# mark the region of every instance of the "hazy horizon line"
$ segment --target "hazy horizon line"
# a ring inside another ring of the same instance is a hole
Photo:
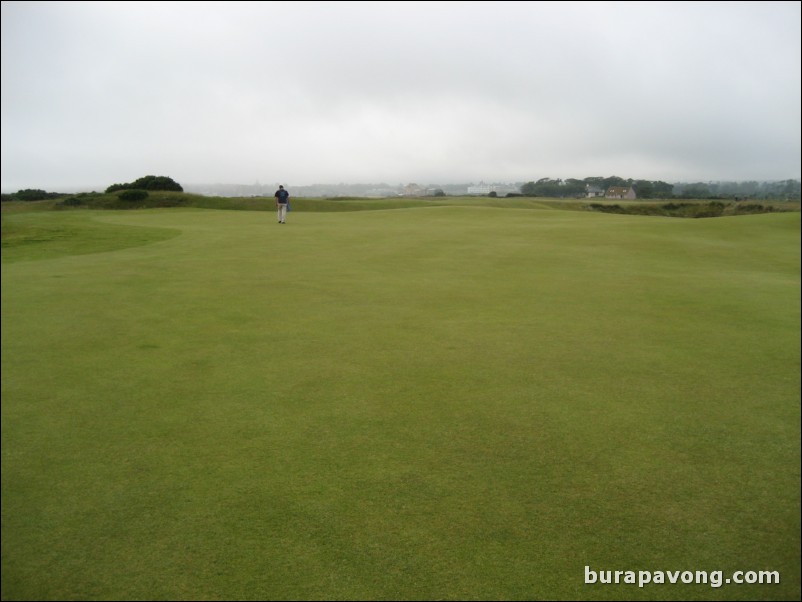
[[[444,187],[482,185],[512,185],[517,186],[531,182],[536,182],[543,178],[511,181],[507,180],[475,180],[440,182],[420,184],[415,181],[394,184],[386,181],[317,182],[310,184],[298,184],[280,180],[265,182],[257,181],[252,183],[236,182],[202,182],[196,181],[184,183],[177,182],[182,188],[206,186],[279,186],[302,188],[308,187],[376,186],[395,187],[413,185],[424,187]],[[754,178],[740,179],[695,179],[667,181],[663,180],[652,180],[644,178],[624,178],[620,176],[587,176],[583,178],[552,178],[563,181],[571,179],[583,181],[588,178],[600,178],[604,179],[618,177],[625,180],[656,182],[663,181],[669,184],[703,183],[708,184],[725,182],[730,183],[741,183],[748,182],[769,183],[791,181],[800,181],[800,177],[793,177],[773,179],[758,179]],[[103,186],[75,185],[68,185],[45,188],[33,187],[24,188],[4,186],[0,189],[0,194],[13,194],[22,190],[43,190],[47,192],[91,192],[104,191],[114,184],[107,184]]]

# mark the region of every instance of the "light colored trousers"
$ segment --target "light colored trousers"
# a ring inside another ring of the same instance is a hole
[[[286,218],[287,210],[287,204],[283,204],[279,203],[278,205],[277,203],[278,221],[281,222],[285,222]]]

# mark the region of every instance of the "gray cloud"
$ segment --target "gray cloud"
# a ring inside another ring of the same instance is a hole
[[[280,181],[298,185],[325,182],[392,182],[522,181],[548,177],[607,175],[671,181],[800,178],[800,4],[796,2],[102,2],[11,2],[2,3],[2,189],[104,186],[150,174],[169,176],[182,183]]]

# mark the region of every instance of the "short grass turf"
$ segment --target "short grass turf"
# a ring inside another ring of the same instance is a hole
[[[230,212],[193,209],[22,214],[5,216],[2,280],[2,599],[509,599],[798,600],[800,596],[800,213],[694,220],[624,216],[541,209],[444,206],[344,213],[290,213],[287,225],[278,225],[272,212]],[[778,571],[780,584],[586,585],[586,566],[595,571],[739,571]]]

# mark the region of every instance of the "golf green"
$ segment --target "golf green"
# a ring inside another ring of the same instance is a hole
[[[320,599],[799,600],[800,587],[800,212],[692,220],[536,208],[434,206],[351,212],[290,212],[284,226],[269,212],[181,209],[24,213],[5,216],[2,279],[2,599]],[[626,584],[626,572],[692,572],[695,582]],[[6,228],[50,233],[5,246]],[[760,571],[780,576],[780,583],[736,583],[736,571],[757,578]],[[589,571],[622,571],[618,583],[587,583]]]

